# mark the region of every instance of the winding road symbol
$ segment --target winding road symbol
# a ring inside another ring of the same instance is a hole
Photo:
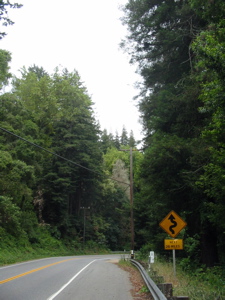
[[[160,227],[164,230],[172,237],[176,237],[183,228],[186,227],[187,223],[177,214],[173,211],[172,211],[159,223]]]
[[[175,231],[172,229],[175,228],[177,226],[177,222],[175,221],[175,217],[173,215],[172,213],[168,219],[172,222],[170,223],[172,223],[174,224],[169,227],[169,231],[173,234],[175,234]]]

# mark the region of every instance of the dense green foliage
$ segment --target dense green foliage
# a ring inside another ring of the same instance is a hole
[[[101,133],[94,117],[91,100],[76,71],[70,73],[67,69],[62,70],[56,69],[55,73],[50,75],[41,68],[34,66],[27,70],[23,68],[20,78],[14,78],[12,84],[12,92],[0,95],[0,125],[1,129],[0,142],[0,223],[2,243],[7,250],[10,235],[13,241],[17,236],[19,244],[34,248],[43,246],[43,232],[67,246],[76,250],[87,245],[91,242],[101,248],[120,249],[127,248],[129,244],[129,202],[121,180],[112,177],[120,153],[116,147],[123,147],[121,141],[126,137],[127,142],[126,147],[131,139],[135,143],[132,132],[129,139],[124,127],[118,140],[105,131]],[[2,83],[7,82],[8,74],[7,70],[10,54],[2,50],[1,55],[4,68],[2,68]],[[129,186],[129,182],[126,169],[119,166],[115,177],[120,177],[121,171],[125,176],[125,187]],[[123,157],[127,162],[129,155],[124,153]],[[111,163],[106,163],[111,155]]]
[[[0,50],[0,166],[0,214],[1,262],[9,262],[8,257],[15,256],[10,261],[18,259],[22,252],[33,254],[41,254],[51,255],[74,251],[78,253],[81,249],[110,249],[115,250],[129,248],[130,241],[129,214],[130,210],[127,190],[129,186],[129,154],[124,152],[121,161],[119,149],[125,147],[135,147],[136,143],[132,130],[129,136],[124,126],[120,136],[117,132],[115,137],[105,130],[101,132],[98,124],[94,117],[91,98],[82,83],[77,71],[70,72],[66,69],[60,70],[56,68],[54,74],[49,74],[41,67],[34,65],[27,69],[22,68],[20,77],[12,77],[9,71],[9,64],[11,60],[11,54],[5,50]],[[19,8],[20,4],[1,1],[0,7],[0,19],[3,26],[12,25],[13,21],[8,18],[8,9]],[[12,91],[4,93],[4,88],[11,78]],[[0,38],[4,37],[6,33],[0,32]]]
[[[10,9],[13,9],[22,7],[22,5],[17,3],[12,3],[8,0],[7,1],[1,0],[0,3],[0,24],[3,26],[7,26],[12,25],[15,23],[9,18],[8,14],[8,10]],[[7,34],[3,31],[1,31],[0,34],[0,40]]]
[[[182,0],[129,0],[124,9],[123,22],[130,32],[122,45],[129,54],[142,78],[138,100],[144,131],[143,152],[133,151],[134,201],[135,249],[143,248],[170,255],[163,247],[163,239],[169,237],[159,226],[159,222],[173,209],[189,224],[177,237],[184,239],[185,250],[179,252],[182,267],[186,270],[192,266],[204,265],[208,267],[225,264],[224,246],[225,221],[223,217],[225,212],[224,196],[225,154],[224,124],[225,106],[224,98],[225,58],[224,54],[225,44],[224,1]],[[105,130],[101,132],[93,112],[91,99],[77,72],[57,69],[50,75],[41,67],[34,66],[22,70],[20,78],[13,78],[11,92],[4,93],[3,88],[10,80],[9,65],[11,57],[7,51],[0,50],[0,128],[0,231],[2,249],[23,248],[32,253],[32,249],[47,249],[53,253],[57,247],[63,252],[86,247],[96,247],[114,250],[130,248],[130,224],[129,177],[130,165],[129,148],[138,147],[132,132],[128,135],[125,126],[120,135],[116,132],[115,136]]]
[[[218,267],[205,269],[201,267],[186,269],[188,268],[183,269],[181,265],[177,265],[176,272],[175,276],[172,266],[172,261],[167,259],[161,256],[157,256],[157,258],[148,271],[149,274],[156,284],[163,283],[172,283],[174,297],[184,295],[190,299],[195,300],[203,299],[206,300],[210,300],[214,299],[223,300],[225,296],[223,273],[224,273],[223,267]],[[144,260],[147,264],[146,255],[137,258],[142,259],[146,259]]]
[[[180,214],[186,221],[188,226],[182,233],[185,240],[185,251],[179,254],[185,257],[186,262],[202,263],[209,266],[225,262],[224,249],[224,240],[225,224],[223,220],[225,210],[224,195],[224,176],[225,172],[224,155],[224,94],[224,1],[213,1],[189,0],[179,1],[171,0],[165,1],[131,0],[125,5],[123,22],[128,27],[129,33],[122,45],[131,56],[131,63],[135,63],[143,80],[139,98],[139,106],[142,117],[145,134],[145,147],[144,160],[141,167],[141,191],[136,197],[136,234],[137,248],[147,242],[155,249],[163,253],[163,240],[166,236],[159,227],[159,223],[172,209]]]

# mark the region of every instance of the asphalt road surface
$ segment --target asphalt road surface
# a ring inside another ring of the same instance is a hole
[[[129,274],[117,266],[114,262],[122,257],[119,255],[99,255],[97,256],[81,256],[63,257],[49,258],[31,261],[12,265],[0,268],[0,300],[90,300],[133,300],[130,291],[132,286],[129,280]]]

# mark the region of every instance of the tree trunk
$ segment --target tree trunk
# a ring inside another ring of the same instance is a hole
[[[208,267],[212,267],[219,262],[218,261],[217,242],[217,238],[216,233],[210,225],[209,223],[208,225],[204,230],[203,234],[201,236],[201,262]]]

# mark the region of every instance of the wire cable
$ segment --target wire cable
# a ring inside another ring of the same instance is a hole
[[[87,170],[93,173],[98,174],[98,175],[107,177],[107,178],[120,183],[125,184],[129,186],[130,184],[120,181],[109,176],[104,175],[101,173],[94,170],[81,165],[64,157],[53,152],[45,148],[26,139],[21,137],[22,136],[17,135],[14,133],[4,128],[0,127],[1,130],[23,141],[30,144],[31,145],[36,147],[57,157],[66,161],[79,167]]]

